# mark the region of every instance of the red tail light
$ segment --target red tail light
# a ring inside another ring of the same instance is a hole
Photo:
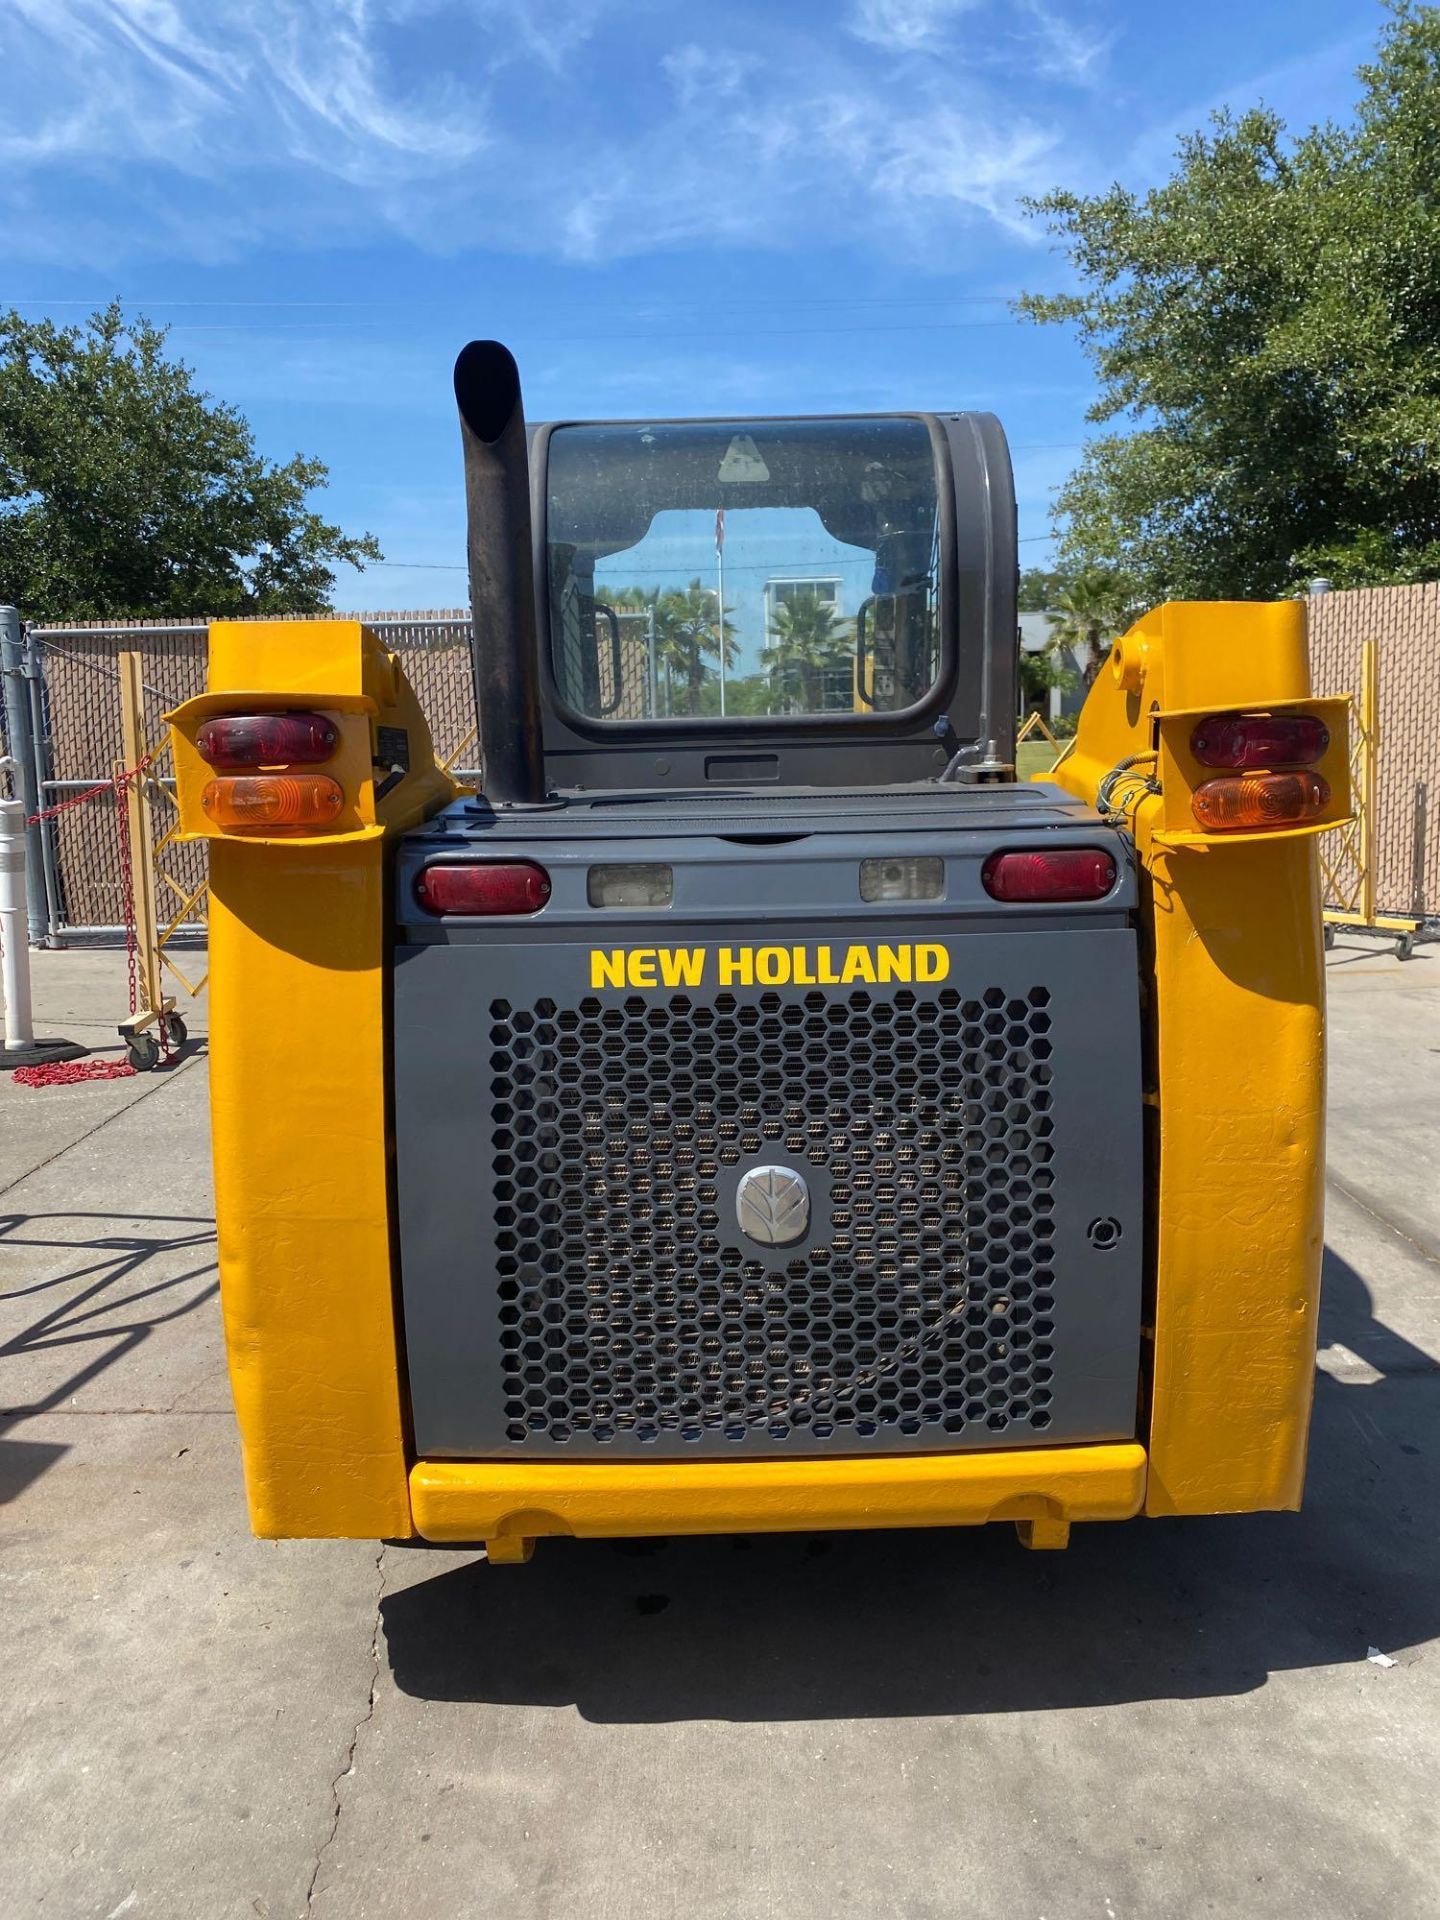
[[[1310,770],[1223,777],[1204,782],[1192,795],[1192,811],[1201,826],[1212,831],[1276,828],[1305,823],[1321,813],[1330,802],[1331,790],[1324,777]]]
[[[315,712],[283,712],[266,714],[217,716],[201,723],[194,740],[201,756],[218,771],[320,764],[332,757],[339,737],[334,723]]]
[[[1209,715],[1197,723],[1191,733],[1191,751],[1203,766],[1239,771],[1310,766],[1323,757],[1330,744],[1330,733],[1324,722],[1314,715],[1294,713],[1226,713]]]
[[[1110,893],[1118,873],[1114,857],[1103,849],[1071,848],[1046,851],[1015,851],[989,855],[982,868],[982,883],[990,897],[1003,902],[1053,903],[1096,900]]]
[[[434,865],[424,868],[415,880],[415,896],[422,909],[438,916],[476,916],[534,914],[546,905],[552,890],[549,873],[532,861]]]

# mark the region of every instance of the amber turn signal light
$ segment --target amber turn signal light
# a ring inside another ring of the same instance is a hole
[[[314,765],[332,758],[339,740],[336,725],[320,713],[302,711],[216,716],[204,721],[196,731],[195,742],[199,754],[218,771],[236,771],[255,768]]]
[[[1205,782],[1192,795],[1192,811],[1201,827],[1217,832],[1279,828],[1307,823],[1321,813],[1330,802],[1331,790],[1323,776],[1311,770],[1226,776]]]
[[[202,808],[213,825],[231,831],[275,832],[298,831],[329,826],[337,819],[344,806],[344,792],[335,780],[324,774],[284,773],[218,778],[208,782],[201,795]]]

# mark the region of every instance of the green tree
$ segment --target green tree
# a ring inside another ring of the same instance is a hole
[[[1074,569],[1066,567],[1045,568],[1031,567],[1020,571],[1017,605],[1020,612],[1054,611],[1059,594],[1073,576]]]
[[[1055,610],[1059,615],[1052,632],[1052,647],[1067,648],[1080,659],[1083,683],[1089,687],[1107,656],[1111,642],[1130,625],[1138,609],[1132,583],[1111,569],[1094,565],[1077,569],[1057,595]]]
[[[703,694],[710,680],[717,679],[715,707],[718,712],[718,678],[707,662],[712,656],[718,665],[721,647],[716,593],[695,577],[685,589],[658,593],[655,598],[656,656],[666,694],[666,712],[696,714],[703,710]],[[728,671],[738,658],[739,648],[729,616],[724,617],[725,664]]]
[[[1440,578],[1440,7],[1392,0],[1375,62],[1361,69],[1362,93],[1353,124],[1323,125],[1292,139],[1273,112],[1217,113],[1210,128],[1181,140],[1174,176],[1143,196],[1116,185],[1094,198],[1058,190],[1033,205],[1069,254],[1082,289],[1059,297],[1026,296],[1019,306],[1040,322],[1073,322],[1100,378],[1093,422],[1133,421],[1134,431],[1096,437],[1056,501],[1064,560],[1117,566],[1133,578],[1143,599],[1274,596],[1321,572],[1343,585]]]
[[[777,712],[777,696],[770,675],[763,671],[728,679],[726,693],[727,716],[763,716]],[[713,702],[707,704],[706,711],[718,712],[718,687]]]
[[[237,411],[197,390],[190,369],[166,355],[166,333],[141,320],[126,322],[117,303],[72,328],[0,312],[0,599],[44,618],[307,612],[326,608],[340,561],[358,565],[381,556],[373,535],[349,536],[308,509],[306,497],[328,477],[323,463],[299,454],[279,465],[258,454],[249,425]]]
[[[813,713],[826,709],[825,675],[847,668],[854,656],[853,624],[839,621],[833,603],[820,597],[818,590],[798,587],[772,608],[769,642],[761,652],[762,663],[770,672],[776,691],[777,710]]]

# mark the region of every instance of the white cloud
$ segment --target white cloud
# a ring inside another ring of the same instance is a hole
[[[688,43],[662,56],[661,64],[672,84],[679,105],[685,109],[706,98],[734,97],[757,67],[754,57],[723,48],[714,48]]]
[[[1022,0],[1024,11],[1029,17],[1040,71],[1047,76],[1075,85],[1086,86],[1096,82],[1115,37],[1113,33],[1098,33],[1082,23],[1068,18],[1041,0]]]
[[[900,52],[936,51],[946,42],[951,27],[958,16],[974,10],[983,0],[856,0],[848,22],[850,31],[858,37],[882,49]]]
[[[12,0],[16,20],[0,40],[9,72],[43,103],[37,125],[8,115],[0,126],[0,156],[18,165],[45,159],[169,161],[179,173],[204,175],[263,160],[286,160],[348,180],[370,179],[378,168],[452,166],[476,151],[484,136],[446,78],[398,89],[388,75],[379,43],[395,9],[360,0],[291,0],[282,8],[260,0],[215,0],[188,16],[170,0]]]
[[[476,245],[577,260],[621,257],[681,244],[869,241],[925,259],[979,220],[1015,227],[1018,196],[1050,185],[1062,137],[1057,114],[1003,64],[1020,56],[1019,21],[1063,84],[1087,80],[1100,53],[1048,0],[853,0],[849,38],[798,27],[783,9],[726,19],[727,0],[711,0],[704,39],[676,38],[670,16],[647,0],[202,0],[13,0],[0,13],[0,65],[27,114],[0,119],[0,245],[10,257],[111,268],[142,256],[224,260],[260,243],[350,245],[394,233],[440,253]],[[972,59],[914,60],[948,47],[962,15]]]

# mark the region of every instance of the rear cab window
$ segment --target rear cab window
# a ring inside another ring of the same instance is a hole
[[[941,678],[940,511],[936,458],[928,427],[917,417],[886,416],[827,420],[643,423],[558,427],[550,438],[547,480],[547,564],[551,666],[559,698],[582,720],[617,727],[655,721],[895,714],[917,707]]]

